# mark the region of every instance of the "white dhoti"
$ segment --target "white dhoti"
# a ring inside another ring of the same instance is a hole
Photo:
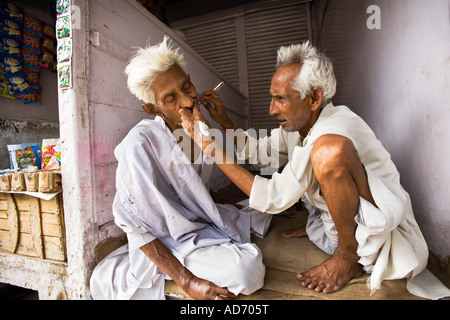
[[[164,290],[165,280],[170,278],[155,265],[144,253],[136,251],[130,255],[127,244],[113,252],[97,266],[91,279],[91,294],[95,300],[165,300]],[[184,258],[182,264],[196,276],[212,282],[221,287],[226,287],[231,293],[248,295],[260,289],[264,283],[265,268],[262,262],[262,256],[260,251],[255,245],[250,243],[245,244],[225,243],[224,244],[197,249]],[[134,260],[132,265],[130,259]],[[142,274],[147,275],[142,278]]]

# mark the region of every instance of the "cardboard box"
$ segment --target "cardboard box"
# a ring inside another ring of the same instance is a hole
[[[41,171],[37,171],[33,172],[25,173],[24,175],[26,187],[26,190],[29,192],[38,192],[39,190],[39,172]]]
[[[26,191],[26,186],[24,177],[24,173],[14,173],[12,174],[11,183],[11,191],[18,191],[16,192]]]
[[[61,173],[53,171],[42,171],[40,172],[39,173],[39,192],[47,193],[51,193],[60,191],[62,188]]]
[[[0,191],[11,191],[11,178],[12,174],[8,173],[9,174],[4,174],[0,175]]]

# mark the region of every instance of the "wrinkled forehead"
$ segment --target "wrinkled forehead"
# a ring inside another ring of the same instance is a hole
[[[153,81],[151,87],[155,93],[155,97],[157,101],[170,92],[180,90],[186,82],[190,81],[189,76],[185,74],[181,68],[177,65],[173,66],[166,71],[158,74]]]
[[[292,65],[283,66],[278,69],[274,74],[271,81],[271,93],[284,93],[292,90],[291,87],[294,79],[299,73],[301,69],[301,65],[297,64],[290,64]]]

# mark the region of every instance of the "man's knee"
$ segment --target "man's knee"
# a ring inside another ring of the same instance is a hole
[[[231,273],[236,277],[236,281],[240,283],[246,289],[241,293],[245,294],[249,294],[261,288],[264,284],[265,271],[265,267],[263,263],[262,254],[258,248],[255,246],[244,251],[245,253],[242,257],[241,255],[240,263],[235,265]]]
[[[337,135],[326,135],[319,138],[315,143],[311,155],[311,159],[314,172],[319,182],[323,181],[327,178],[338,178],[343,175],[352,171],[352,167],[357,165],[361,166],[361,163],[357,154],[357,152],[351,140],[345,137]]]

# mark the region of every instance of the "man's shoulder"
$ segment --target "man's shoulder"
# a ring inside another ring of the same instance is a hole
[[[165,131],[160,122],[156,119],[143,119],[129,131],[122,142],[131,143],[145,139],[146,140],[153,137],[161,137],[162,133]]]
[[[150,144],[156,139],[161,137],[163,130],[158,122],[154,120],[150,119],[143,119],[129,131],[122,141],[118,144],[115,150],[115,154],[117,155],[120,153],[129,153],[136,149],[140,149],[143,144]]]
[[[351,139],[352,140],[356,138],[360,135],[365,135],[372,130],[370,129],[363,119],[345,105],[337,105],[339,106],[328,105],[323,110],[316,124],[312,129],[308,138],[309,143],[314,142],[321,136],[328,134],[341,135]]]

